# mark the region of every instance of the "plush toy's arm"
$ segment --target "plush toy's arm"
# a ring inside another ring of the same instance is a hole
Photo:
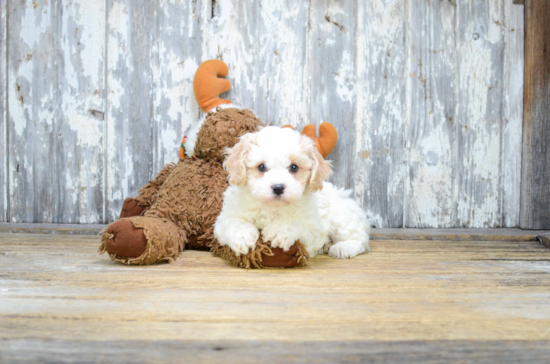
[[[150,181],[144,186],[139,190],[139,194],[135,199],[140,206],[145,207],[150,207],[156,199],[159,190],[161,186],[168,177],[176,165],[177,164],[171,163],[164,166],[164,167],[160,172],[155,179]]]

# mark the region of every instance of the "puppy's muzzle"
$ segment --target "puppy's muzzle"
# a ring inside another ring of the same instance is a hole
[[[273,193],[278,196],[282,195],[284,192],[285,186],[281,184],[277,184],[272,186]]]

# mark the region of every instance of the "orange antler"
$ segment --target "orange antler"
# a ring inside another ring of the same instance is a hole
[[[229,80],[218,78],[227,76],[228,72],[229,72],[228,67],[223,61],[217,60],[209,60],[202,63],[197,70],[193,82],[195,97],[198,104],[202,111],[206,112],[222,104],[232,103],[232,101],[225,99],[221,99],[217,96],[230,90],[231,84]]]
[[[336,145],[338,137],[337,129],[331,124],[327,122],[323,122],[319,127],[319,135],[320,136],[316,137],[316,129],[314,124],[307,125],[303,128],[302,133],[307,136],[314,140],[316,146],[321,155],[325,158],[332,152]]]
[[[317,148],[321,155],[325,158],[330,154],[335,147],[337,141],[338,135],[337,131],[333,125],[327,122],[323,122],[319,128],[319,137],[316,137],[316,129],[315,125],[311,124],[305,126],[302,131],[301,134],[305,135],[310,138],[314,141]],[[288,128],[295,129],[290,125],[284,125],[283,128],[287,127]]]

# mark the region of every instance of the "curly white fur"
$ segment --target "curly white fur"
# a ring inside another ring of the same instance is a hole
[[[256,241],[261,234],[264,241],[270,241],[273,247],[280,247],[286,251],[298,240],[305,246],[311,257],[321,253],[326,253],[335,258],[350,258],[369,250],[369,224],[364,213],[356,202],[350,198],[351,191],[336,188],[331,184],[323,181],[331,172],[330,163],[324,160],[315,147],[312,140],[289,128],[267,127],[257,132],[244,135],[236,146],[227,151],[227,156],[224,166],[229,173],[230,187],[225,191],[222,211],[215,224],[214,234],[221,245],[227,245],[238,255],[248,253],[255,245]],[[285,189],[279,195],[274,188],[277,184]]]

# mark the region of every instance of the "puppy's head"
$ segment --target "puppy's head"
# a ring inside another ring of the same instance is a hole
[[[276,206],[292,204],[300,199],[306,190],[315,191],[322,189],[323,182],[331,172],[330,163],[321,156],[311,139],[289,128],[267,127],[258,132],[245,134],[233,148],[227,150],[224,166],[229,173],[229,181],[230,185],[246,186],[254,197],[265,204]]]

